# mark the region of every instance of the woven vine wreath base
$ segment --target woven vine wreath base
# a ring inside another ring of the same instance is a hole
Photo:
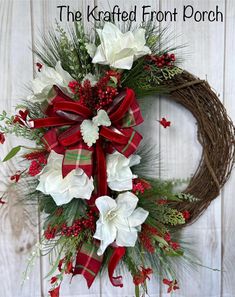
[[[189,210],[191,214],[191,222],[198,218],[209,205],[219,194],[221,189],[228,179],[230,175],[235,159],[235,128],[231,120],[228,116],[225,108],[217,96],[206,81],[198,79],[193,75],[183,70],[182,74],[176,76],[171,80],[167,82],[167,87],[170,88],[170,99],[180,104],[190,111],[197,121],[198,129],[198,139],[202,147],[202,155],[197,169],[184,192],[191,194],[199,199],[194,203],[182,203],[178,206],[180,210]]]

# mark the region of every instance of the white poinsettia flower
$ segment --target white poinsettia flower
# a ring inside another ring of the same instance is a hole
[[[89,178],[83,170],[79,168],[73,170],[63,179],[62,172],[62,167],[63,155],[58,154],[52,150],[49,156],[47,165],[43,168],[42,172],[38,175],[39,183],[36,189],[42,192],[47,195],[51,195],[57,205],[60,205],[68,203],[74,198],[90,199],[93,189],[94,191],[93,178]]]
[[[44,65],[42,66],[41,71],[37,73],[37,77],[32,81],[32,87],[33,95],[29,96],[28,99],[38,101],[43,101],[49,98],[54,96],[56,94],[50,94],[50,93],[52,89],[53,85],[55,85],[59,87],[63,90],[68,93],[70,92],[68,85],[70,81],[74,80],[67,71],[66,71],[62,68],[61,63],[59,60],[54,68]]]
[[[102,255],[107,247],[115,241],[118,246],[132,247],[135,245],[137,238],[137,234],[141,229],[141,225],[146,219],[149,213],[141,207],[136,208],[138,202],[138,198],[134,194],[130,192],[126,192],[118,195],[115,200],[108,196],[102,196],[96,199],[95,203],[100,213],[100,217],[96,223],[96,231],[93,238],[100,240],[100,246],[97,254]]]
[[[94,63],[106,65],[119,69],[131,69],[133,62],[137,59],[141,57],[151,53],[151,51],[148,46],[146,46],[145,30],[142,27],[134,31],[129,31],[123,34],[113,23],[105,23],[104,28],[102,29],[97,29],[101,44],[95,49],[94,44],[88,44],[87,47],[88,52],[91,56],[93,58],[92,62]]]
[[[133,186],[132,183],[132,179],[137,177],[137,176],[133,174],[130,168],[131,167],[140,163],[141,156],[137,155],[132,155],[128,158],[127,158],[117,151],[112,154],[107,154],[106,160],[107,172],[107,180],[109,188],[115,191],[122,191],[131,190]]]

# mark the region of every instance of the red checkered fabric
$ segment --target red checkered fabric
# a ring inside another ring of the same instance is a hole
[[[93,162],[93,149],[92,147],[90,148],[85,144],[81,142],[75,147],[67,149],[64,156],[62,170],[63,176],[65,176],[71,171],[74,169],[79,168],[83,169],[89,178],[90,177],[92,176]]]
[[[103,256],[98,256],[97,253],[98,248],[96,242],[91,242],[93,243],[84,243],[79,251],[78,251],[76,259],[76,263],[74,271],[74,275],[80,274],[83,275],[87,282],[88,288],[90,288],[96,276],[100,270],[102,264]]]

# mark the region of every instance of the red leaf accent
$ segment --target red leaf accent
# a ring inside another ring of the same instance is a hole
[[[2,145],[5,141],[5,137],[4,133],[0,133],[0,142]]]
[[[40,63],[38,61],[36,64],[37,69],[38,67],[38,72],[40,72],[42,67],[44,66]]]
[[[53,297],[59,297],[60,287],[59,285],[58,287],[57,287],[54,289],[50,291],[49,292],[50,296]]]
[[[171,123],[172,122],[165,120],[167,119],[163,117],[159,122],[164,128],[170,127]]]

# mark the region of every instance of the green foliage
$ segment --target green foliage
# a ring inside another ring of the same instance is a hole
[[[158,205],[155,210],[154,213],[158,219],[162,224],[165,224],[174,226],[182,224],[186,223],[185,222],[185,220],[183,216],[180,212],[175,209],[170,208],[169,206],[163,205]]]
[[[189,194],[183,193],[178,193],[174,195],[180,200],[183,201],[188,201],[192,203],[197,202],[199,199],[188,193]]]
[[[25,109],[30,113],[28,114],[30,119],[34,119],[43,118],[45,117],[45,115],[43,111],[43,104],[41,103],[28,100],[24,100],[23,103],[23,104],[17,106],[17,109]],[[47,107],[46,105],[45,110]]]
[[[139,70],[134,74],[126,81],[124,81],[124,85],[125,85],[133,89],[142,95],[147,95],[159,93],[163,94],[168,92],[167,85],[163,86],[165,81],[172,79],[175,75],[182,73],[182,69],[179,68],[175,66],[171,66],[162,68],[159,68],[155,65],[148,65],[148,69],[145,69],[146,63],[142,63],[142,68],[140,64],[139,64],[137,69],[135,70]]]
[[[159,68],[155,65],[149,64],[145,57],[143,57],[134,62],[132,69],[128,71],[124,71],[122,75],[122,85],[125,87],[133,88],[138,96],[142,96],[156,94],[161,94],[168,93],[168,89],[164,82],[171,79],[176,75],[182,73],[181,69],[175,66],[167,66],[163,68]],[[160,56],[165,53],[172,52],[181,47],[179,46],[167,46],[170,40],[174,37],[167,33],[167,29],[161,29],[155,24],[157,23],[148,22],[141,25],[146,31],[146,43],[151,50],[151,55],[156,56]],[[181,60],[177,58],[178,61]]]
[[[43,135],[42,129],[32,129],[28,126],[22,125],[18,122],[14,122],[14,116],[9,117],[6,112],[7,111],[3,111],[3,112],[0,116],[0,121],[2,121],[2,124],[0,124],[0,131],[6,134],[12,134],[18,137],[21,137],[26,139],[31,140],[36,142],[36,144],[41,145],[41,138]]]
[[[138,272],[138,267],[141,263],[140,261],[136,261],[136,249],[131,247],[126,249],[126,252],[123,258],[123,260],[125,264],[126,265],[128,270],[131,274],[133,276],[137,274]]]
[[[70,30],[68,35],[64,29],[57,24],[57,34],[53,31],[49,32],[48,36],[40,43],[38,45],[35,52],[38,56],[44,63],[50,67],[55,67],[57,61],[61,61],[62,67],[73,76],[75,80],[81,81],[88,72],[93,72],[93,66],[91,62],[91,58],[87,52],[85,44],[89,41],[88,40],[84,32],[83,26],[79,23],[74,22],[74,28]]]
[[[15,156],[21,149],[21,146],[18,146],[11,149],[11,150],[6,156],[3,160],[3,162],[5,162],[9,160]]]
[[[49,215],[46,217],[44,225],[44,229],[46,229],[48,225],[54,226],[59,225],[65,223],[69,226],[71,226],[75,220],[76,220],[86,215],[87,206],[83,200],[81,199],[74,199],[70,202],[59,207],[58,207],[54,201],[51,196],[47,196],[43,195],[45,196],[39,201],[40,205],[40,211],[45,213]],[[61,209],[62,210],[60,215],[56,215],[59,209]]]

